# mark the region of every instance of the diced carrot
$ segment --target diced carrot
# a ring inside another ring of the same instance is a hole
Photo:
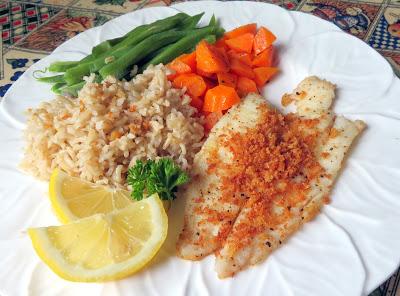
[[[168,73],[167,78],[169,81],[172,81],[180,74],[174,73],[170,74],[169,75]]]
[[[236,75],[232,73],[219,73],[217,74],[218,82],[219,84],[231,87],[236,88],[237,79],[237,75]]]
[[[248,33],[246,33],[235,38],[229,39],[225,41],[226,45],[230,48],[238,52],[245,52],[250,54],[252,51],[254,38],[254,34]]]
[[[252,79],[254,79],[255,76],[252,68],[237,59],[232,59],[231,62],[231,72],[239,76],[243,76]]]
[[[239,95],[239,96],[243,97],[247,95],[249,93],[258,93],[258,89],[256,83],[252,80],[246,77],[239,77],[237,83],[237,91]]]
[[[260,53],[256,56],[254,58],[252,62],[252,65],[256,67],[270,67],[272,66],[275,52],[275,49],[273,45],[272,45]]]
[[[192,73],[187,73],[189,74],[182,74],[178,76],[174,79],[172,83],[173,87],[177,88],[181,88],[186,87],[188,95],[195,97],[199,97],[202,96],[205,92],[207,87],[202,77],[196,74]]]
[[[223,47],[215,47],[215,48],[221,55],[224,59],[224,60],[228,65],[229,63],[229,58],[227,52],[227,50]]]
[[[192,71],[191,67],[185,63],[177,59],[174,59],[173,61],[168,64],[167,63],[167,67],[174,71],[176,73],[168,75],[167,79],[171,80],[176,79],[174,78],[181,74],[191,73]]]
[[[191,73],[192,71],[191,67],[185,63],[177,59],[175,59],[167,65],[168,67],[169,68],[173,70],[178,74],[180,74]]]
[[[213,112],[206,115],[205,120],[204,126],[205,130],[209,132],[215,125],[223,115],[224,114],[220,111],[216,111],[218,112]]]
[[[197,71],[197,74],[203,77],[205,77],[212,80],[217,80],[216,74],[215,73],[211,73],[205,72],[198,68],[197,67],[196,73]]]
[[[251,66],[252,64],[252,59],[250,54],[243,52],[237,52],[233,50],[229,50],[231,51],[228,51],[228,55],[230,59],[237,59],[246,64],[247,65]]]
[[[270,80],[272,76],[273,76],[278,72],[278,68],[272,67],[257,67],[259,68],[254,68],[255,79],[254,79],[257,85],[259,86],[263,86],[266,82]]]
[[[251,24],[244,25],[237,28],[226,33],[225,35],[227,38],[228,39],[235,38],[239,36],[247,33],[256,34],[257,24],[255,23],[249,23]]]
[[[234,88],[223,85],[219,85],[207,91],[204,100],[203,111],[211,112],[227,110],[234,105],[240,102],[240,98]]]
[[[217,86],[217,82],[211,79],[207,78],[202,77],[204,78],[203,79],[206,84],[206,88],[207,90],[212,88],[216,86]],[[214,73],[213,75],[215,75]]]
[[[226,44],[225,43],[225,42],[227,38],[225,34],[223,37],[219,38],[215,44],[216,47],[221,48],[221,47],[226,49],[228,48]]]
[[[254,42],[253,46],[254,52],[256,55],[260,53],[272,45],[272,43],[276,40],[276,36],[270,31],[266,28],[265,27],[261,27],[257,32],[256,36],[255,34]]]
[[[192,53],[186,54],[182,54],[181,56],[177,57],[177,59],[188,65],[191,69],[194,74],[196,71],[196,53],[194,50]]]
[[[202,113],[203,103],[203,102],[199,97],[191,96],[191,100],[190,104],[191,106],[196,108],[200,114],[201,111]]]
[[[209,44],[203,39],[196,47],[196,56],[197,68],[205,72],[209,73],[213,73],[228,72],[229,70],[229,65],[221,53],[213,46]]]

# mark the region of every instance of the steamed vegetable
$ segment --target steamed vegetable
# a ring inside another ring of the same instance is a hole
[[[187,33],[184,31],[169,30],[161,33],[155,34],[148,38],[147,38],[135,46],[128,50],[125,54],[106,65],[99,70],[100,75],[104,78],[110,75],[114,76],[118,79],[120,79],[128,72],[130,67],[134,65],[142,59],[148,54],[153,52],[162,47],[178,40],[185,36]]]
[[[254,39],[253,47],[255,55],[258,55],[272,45],[275,40],[276,40],[276,36],[266,28],[265,27],[261,27],[257,32]]]
[[[194,106],[198,111],[200,113],[202,112],[203,106],[203,101],[202,99],[198,97],[193,96],[192,95],[190,104],[193,108]]]
[[[212,46],[203,40],[197,45],[196,50],[196,60],[198,69],[207,73],[211,73],[228,72],[229,70],[229,64],[227,60],[221,52],[217,50],[217,48]]]
[[[235,30],[230,31],[225,34],[227,39],[230,39],[235,38],[247,33],[256,34],[257,26],[257,24],[256,23],[252,23],[250,24],[244,25],[234,29]]]
[[[81,89],[82,89],[86,82],[84,81],[77,83],[73,85],[66,85],[66,84],[58,89],[58,91],[62,94],[67,94],[71,96],[77,96],[78,91]]]
[[[255,81],[250,79],[246,77],[239,77],[237,83],[237,89],[238,95],[242,97],[248,94],[249,93],[258,93],[258,89],[256,84]]]
[[[148,62],[147,65],[151,64],[168,63],[176,57],[184,53],[207,36],[216,32],[217,28],[214,26],[206,26],[208,27],[201,28],[194,31],[167,48],[158,55]]]
[[[251,53],[253,47],[254,35],[250,33],[246,33],[235,38],[229,39],[225,41],[225,42],[227,46],[235,51],[240,52]]]
[[[59,83],[55,83],[52,87],[51,90],[56,94],[61,94],[61,91],[62,87],[66,86],[66,83],[58,82]]]
[[[275,75],[278,71],[278,68],[272,67],[257,67],[259,68],[254,68],[254,72],[255,76],[254,80],[258,86],[263,86],[266,82],[270,80],[271,77]]]
[[[234,105],[240,102],[240,98],[234,88],[223,85],[219,85],[207,91],[204,101],[203,110],[207,112],[212,112],[228,110],[230,108]]]
[[[236,75],[232,73],[222,72],[217,74],[218,83],[221,85],[223,85],[235,88],[237,83],[237,75]]]
[[[273,63],[273,61],[275,49],[273,45],[272,45],[266,49],[259,54],[254,57],[251,64],[256,67],[271,67]]]
[[[254,79],[254,75],[255,77],[253,70],[251,66],[249,66],[237,59],[231,59],[231,71],[237,75],[240,76],[246,77],[252,79]]]
[[[196,71],[196,54],[193,50],[193,52],[188,54],[184,54],[178,57],[173,61],[169,64],[168,64],[171,69],[173,69],[178,72],[184,70],[176,69],[174,68],[179,68],[178,63],[179,62],[181,63],[180,67],[186,68],[185,66],[189,67],[189,69],[185,69],[185,71],[190,71],[185,73],[187,73]],[[174,63],[176,63],[176,67],[175,65]]]
[[[273,44],[276,38],[268,29],[262,27],[257,31],[257,24],[248,24],[235,29],[227,33],[217,40],[214,45],[202,40],[197,46],[194,53],[181,55],[167,65],[173,72],[168,78],[176,88],[184,88],[192,100],[190,104],[195,107],[205,116],[205,130],[210,131],[213,125],[217,122],[224,112],[240,101],[240,97],[243,97],[250,93],[259,93],[259,87],[263,87],[279,70],[273,66],[275,50]]]
[[[51,72],[64,72],[68,69],[72,67],[77,66],[79,63],[79,61],[57,61],[59,62],[54,62],[51,64],[50,65],[48,69]]]
[[[174,16],[135,28],[123,36],[105,41],[92,48],[92,53],[80,61],[56,62],[50,65],[49,70],[66,73],[37,79],[40,81],[54,84],[51,91],[60,94],[67,94],[75,96],[84,85],[83,77],[95,73],[97,83],[108,76],[113,76],[119,79],[129,79],[137,72],[141,73],[151,64],[165,63],[173,72],[167,77],[175,88],[184,88],[191,99],[190,104],[197,109],[199,113],[205,115],[205,128],[209,131],[222,115],[221,114],[239,102],[240,98],[252,92],[258,93],[260,87],[264,86],[279,70],[273,66],[275,49],[273,44],[276,39],[275,35],[263,26],[258,29],[255,23],[244,25],[234,29],[224,34],[224,30],[219,26],[215,15],[211,18],[208,25],[202,28],[195,28],[204,14],[189,16],[183,13],[179,13]],[[138,71],[132,74],[131,69],[138,66]]]
[[[109,50],[114,46],[127,38],[127,35],[124,36],[108,40],[102,42],[96,46],[92,48],[92,56],[97,57]]]
[[[202,13],[195,15],[191,17],[187,18],[181,22],[181,23],[178,28],[184,30],[192,29],[196,28],[197,25],[204,14],[204,12],[202,12]]]
[[[229,57],[230,60],[235,59],[236,59],[249,66],[252,66],[252,58],[251,54],[244,52],[238,52],[234,50],[229,50],[227,53]]]
[[[56,76],[41,77],[37,78],[38,81],[48,83],[64,83],[64,75],[54,75]]]
[[[158,33],[166,31],[176,27],[187,15],[180,13],[172,17],[154,22],[153,24],[146,27],[137,34],[131,36],[127,36],[123,41],[117,44],[108,51],[101,54],[93,60],[89,61],[67,70],[65,74],[65,79],[69,86],[70,85],[77,83],[82,80],[83,77],[99,70],[110,61],[117,60],[123,56],[131,49],[138,46],[140,42],[153,37]]]
[[[119,49],[125,46],[129,46],[138,42],[155,33],[172,28],[176,27],[180,23],[189,17],[187,14],[179,13],[175,15],[161,20],[156,21],[152,23],[139,26],[135,28],[123,36],[121,37],[105,41],[96,46],[92,49],[92,53],[84,58],[80,61],[68,62],[60,62],[65,64],[63,69],[57,68],[57,62],[50,65],[49,70],[52,72],[64,72],[69,69],[80,64],[90,62],[100,57],[106,58],[111,52]],[[110,46],[110,50],[104,50]]]
[[[104,41],[92,48],[92,53],[79,61],[61,61],[52,63],[47,70],[51,72],[63,73],[58,75],[38,78],[40,82],[55,84],[52,89],[56,94],[65,93],[75,96],[84,83],[82,78],[94,73],[98,77],[104,78],[110,75],[120,78],[131,79],[131,70],[135,65],[139,67],[139,72],[143,71],[148,65],[162,63],[166,64],[184,53],[191,53],[199,42],[204,39],[213,44],[225,31],[218,26],[216,18],[212,17],[207,27],[195,29],[204,13],[191,16],[184,13],[179,13],[170,17],[137,27],[126,34],[120,37]],[[175,71],[183,73],[188,73],[196,70],[191,68],[187,71],[179,68],[187,68],[186,63],[193,67],[195,60],[195,54],[186,56],[193,61],[186,60],[181,63],[175,62]]]
[[[203,95],[205,93],[207,86],[202,77],[196,74],[192,73],[187,73],[189,74],[182,74],[176,77],[173,81],[172,85],[176,88],[181,88],[185,87],[186,88],[186,92],[192,97],[199,97]]]

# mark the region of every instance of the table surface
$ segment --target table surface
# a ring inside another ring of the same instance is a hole
[[[0,100],[11,85],[29,66],[50,53],[63,42],[89,28],[101,25],[111,19],[125,13],[145,7],[154,6],[167,6],[175,1],[163,0],[31,0],[29,1],[0,1],[0,26],[1,30],[0,49]],[[266,2],[275,4],[287,9],[307,12],[332,22],[342,29],[366,42],[384,56],[391,64],[396,74],[400,77],[400,0],[374,0],[352,1],[322,0],[271,0]],[[394,275],[373,292],[369,296],[400,296],[400,268]]]

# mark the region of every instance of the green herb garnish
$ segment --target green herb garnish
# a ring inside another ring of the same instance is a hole
[[[135,166],[129,169],[127,179],[128,184],[132,186],[132,190],[131,195],[133,199],[138,200],[143,199],[144,194],[150,195],[156,193],[157,193],[162,200],[172,200],[176,198],[177,187],[186,183],[190,180],[188,176],[171,158],[162,158],[156,161],[152,160],[145,162],[137,159]]]

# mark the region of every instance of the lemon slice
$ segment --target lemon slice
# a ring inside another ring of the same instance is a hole
[[[99,214],[64,225],[29,229],[28,233],[35,249],[40,258],[57,274],[62,278],[73,281],[90,282],[98,282],[118,279],[128,276],[143,267],[157,252],[167,236],[168,222],[166,213],[159,197],[155,194],[150,197],[134,203],[120,210],[107,214]]]
[[[88,217],[92,215],[101,213],[106,214],[116,210],[124,208],[133,203],[129,192],[125,190],[113,189],[106,186],[96,184],[83,181],[78,178],[69,176],[64,172],[58,169],[55,169],[50,177],[49,188],[49,193],[52,206],[56,215],[61,222],[66,223],[81,218]]]

